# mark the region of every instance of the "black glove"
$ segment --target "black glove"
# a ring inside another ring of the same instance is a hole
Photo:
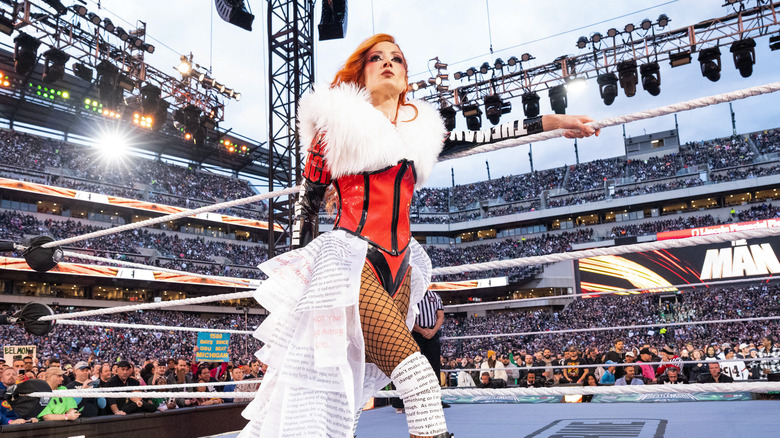
[[[318,219],[319,211],[328,185],[305,179],[301,187],[298,200],[295,205],[295,216],[293,224],[292,240],[291,245],[293,249],[301,248],[307,244],[318,235]]]

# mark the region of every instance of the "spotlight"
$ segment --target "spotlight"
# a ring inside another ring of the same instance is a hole
[[[241,99],[241,94],[240,92],[236,92],[234,96],[233,96],[236,101],[240,101]]]
[[[60,50],[52,48],[44,52],[44,67],[42,77],[43,82],[50,84],[62,79],[64,77],[65,69],[65,65],[71,56]]]
[[[15,70],[17,74],[24,76],[31,72],[37,62],[37,50],[41,43],[39,40],[25,33],[21,32],[14,40],[15,44],[14,55]]]
[[[486,118],[494,125],[498,125],[502,114],[506,114],[511,112],[511,102],[504,102],[496,93],[485,97],[484,101]]]
[[[624,31],[627,33],[632,33],[635,29],[635,28],[634,24],[630,23],[624,27]]]
[[[597,32],[591,36],[591,41],[594,43],[599,43],[601,40],[603,38],[601,33]]]
[[[615,37],[618,35],[618,30],[615,28],[610,28],[607,32],[607,36],[610,37],[614,38]]]
[[[85,65],[80,63],[75,63],[72,67],[75,76],[87,82],[91,82],[93,77],[93,70]]]
[[[463,115],[466,119],[467,125],[468,130],[475,131],[479,131],[481,128],[482,122],[481,118],[482,112],[478,105],[475,103],[463,105],[462,110]]]
[[[71,8],[76,14],[82,17],[86,16],[87,12],[87,8],[85,6],[81,5],[73,5]]]
[[[15,26],[12,20],[4,16],[0,15],[0,32],[10,36],[13,32],[15,28]]]
[[[618,79],[615,73],[605,73],[598,76],[597,80],[601,97],[606,105],[611,105],[617,96],[618,92],[617,83],[618,83]]]
[[[490,65],[486,62],[484,62],[481,66],[479,70],[481,74],[487,74],[490,69]]]
[[[550,103],[553,110],[556,114],[565,114],[565,111],[568,105],[567,94],[566,89],[564,85],[559,85],[553,87],[549,89],[549,93]]]
[[[498,70],[502,70],[504,66],[505,65],[503,60],[501,58],[497,58],[494,63],[494,69]]]
[[[477,70],[473,67],[469,67],[471,68],[467,69],[466,74],[467,77],[471,77],[475,75]]]
[[[718,47],[711,47],[700,51],[698,59],[700,64],[702,75],[713,82],[717,82],[721,76],[721,53]]]
[[[87,19],[95,25],[99,25],[102,21],[102,19],[96,14],[92,12],[91,12],[87,14]]]
[[[134,90],[136,85],[134,80],[130,76],[120,75],[117,81],[117,86],[122,89],[126,91],[131,92]]]
[[[577,41],[576,46],[576,47],[580,49],[584,49],[587,46],[588,42],[588,38],[584,36],[580,36]]]
[[[658,96],[660,93],[660,85],[661,83],[660,70],[658,62],[643,64],[640,68],[640,73],[642,80],[643,89],[653,96]]]
[[[646,18],[640,23],[640,27],[644,30],[649,30],[652,26],[652,22],[648,19]]]
[[[525,54],[521,55],[521,61],[525,62],[535,59],[532,55],[528,53],[523,53]]]
[[[510,66],[514,66],[519,62],[517,58],[514,56],[513,56],[508,59],[507,64]]]
[[[112,33],[115,31],[116,27],[113,23],[109,18],[104,18],[103,21],[104,27],[108,32]]]
[[[692,59],[690,51],[681,51],[683,52],[670,53],[669,57],[670,61],[670,64],[672,68],[678,67],[684,65],[690,64]]]
[[[434,68],[438,70],[445,70],[448,68],[448,64],[440,62],[441,61],[436,61],[434,65]]]
[[[627,60],[617,64],[620,85],[627,97],[633,97],[636,93],[636,89],[638,82],[637,65],[635,60]]]
[[[417,82],[413,83],[408,84],[409,89],[414,92],[419,90],[419,83]]]
[[[535,92],[527,92],[522,95],[522,100],[523,110],[526,118],[533,118],[538,116],[540,112],[540,104],[539,106],[540,99],[539,95]]]
[[[215,0],[215,5],[219,15],[223,20],[228,22],[248,31],[252,31],[252,24],[255,17],[246,9],[243,0]],[[331,14],[338,14],[340,4],[343,4],[343,25],[344,27],[343,34],[346,30],[346,0],[342,1],[333,1],[333,9],[327,8]],[[325,15],[323,11],[323,19],[320,24],[322,28]],[[320,27],[320,39],[323,39],[322,35],[323,31]],[[323,2],[326,7],[329,2]]]
[[[444,122],[445,129],[449,132],[453,131],[456,126],[456,112],[454,108],[450,106],[440,109],[440,114]]]
[[[320,41],[344,38],[347,30],[347,0],[330,0],[322,3],[321,14],[321,20],[318,26]]]
[[[186,56],[182,55],[180,58],[180,63],[177,68],[177,69],[180,73],[182,76],[186,76],[189,74],[192,67],[190,62],[187,58]]]
[[[732,44],[730,51],[732,52],[735,66],[739,71],[742,77],[746,78],[752,75],[753,70],[753,66],[755,63],[755,50],[756,42],[751,38],[746,38]]]
[[[174,123],[178,129],[182,129],[187,133],[192,134],[200,128],[200,121],[201,109],[194,105],[191,104],[181,109],[174,111]]]
[[[144,41],[141,39],[137,37],[131,37],[129,42],[134,48],[139,49],[144,45]]]
[[[165,123],[167,119],[168,113],[169,103],[163,100],[160,100],[157,108],[152,114],[152,119],[151,128],[156,131],[159,131]]]
[[[464,73],[459,71],[460,72],[456,72],[453,74],[453,78],[456,80],[460,80],[464,75]]]
[[[154,53],[155,49],[155,46],[150,44],[144,44],[144,45],[143,49],[147,52],[151,54]]]
[[[117,109],[122,100],[123,92],[121,88],[117,87],[117,83],[119,78],[119,71],[117,67],[105,60],[98,64],[96,68],[98,76],[97,79],[97,86],[100,99],[107,108],[112,109]]]
[[[64,15],[67,11],[67,7],[66,7],[58,0],[44,0],[44,2],[50,6],[54,9],[55,9],[58,15]]]
[[[120,38],[121,41],[125,42],[129,39],[130,35],[121,27],[116,27],[115,32],[114,32],[116,36]]]
[[[658,23],[659,27],[663,28],[667,26],[671,20],[670,19],[666,14],[661,14],[658,18]]]

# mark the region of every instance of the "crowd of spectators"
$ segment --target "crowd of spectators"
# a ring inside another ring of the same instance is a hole
[[[652,184],[636,185],[627,186],[616,188],[613,195],[614,198],[622,198],[648,194],[679,189],[699,186],[704,184],[704,182],[699,176],[689,178],[679,179]]]
[[[772,129],[767,131],[751,134],[751,138],[761,154],[766,154],[780,152],[780,130],[776,129]]]
[[[716,183],[730,181],[751,179],[766,176],[780,174],[780,165],[776,165],[774,166],[752,166],[745,168],[728,169],[727,171],[715,173],[711,174],[710,178],[713,183]]]
[[[725,138],[703,141],[691,142],[680,146],[680,155],[683,165],[690,166],[706,163],[713,169],[718,169],[742,166],[752,164],[756,156],[746,138],[735,136],[730,138]]]
[[[686,229],[717,225],[721,224],[721,221],[713,218],[710,214],[699,216],[688,216],[688,217],[654,221],[649,221],[638,224],[616,226],[612,228],[610,238],[621,237],[639,236],[653,234],[665,231],[681,230]]]
[[[682,377],[690,379],[695,367],[699,371],[693,380],[710,373],[706,364],[700,367],[687,363],[695,358],[724,361],[734,358],[754,358],[773,352],[761,344],[764,337],[776,337],[780,332],[780,323],[766,320],[681,326],[669,326],[669,322],[713,320],[775,316],[780,307],[780,285],[760,283],[752,285],[732,287],[714,287],[684,291],[675,301],[660,302],[657,295],[604,296],[574,301],[563,310],[555,313],[541,310],[494,313],[484,317],[446,318],[441,336],[448,337],[550,331],[545,334],[443,340],[442,352],[444,367],[455,371],[450,374],[451,382],[459,381],[457,369],[507,367],[505,373],[515,372],[514,379],[505,383],[522,385],[524,377],[516,374],[523,365],[545,367],[536,373],[537,380],[542,374],[549,384],[582,383],[586,380],[579,369],[577,379],[570,379],[565,366],[573,353],[578,364],[604,364],[607,359],[615,358],[616,340],[623,340],[616,362],[661,361],[665,356],[659,354],[664,348],[677,358]],[[736,372],[720,362],[725,373],[736,380],[764,377],[761,367],[773,373],[780,372],[780,348],[774,354],[779,360],[763,365],[747,360]],[[587,332],[570,332],[566,330],[591,327],[612,327],[654,325],[652,329],[642,328]],[[659,383],[655,374],[638,369],[636,374],[647,383]],[[496,353],[503,365],[486,366],[482,361]],[[653,359],[644,356],[645,348],[652,352]],[[472,380],[476,383],[480,381],[478,372]],[[511,361],[521,367],[508,366]],[[497,378],[492,370],[489,378]],[[501,374],[499,378],[507,379],[506,374]]]
[[[776,218],[780,216],[780,207],[774,206],[770,203],[764,203],[752,206],[748,209],[739,211],[737,215],[739,221],[750,221]]]
[[[232,396],[232,392],[255,392],[266,369],[253,355],[260,347],[259,341],[248,335],[235,335],[230,338],[228,362],[197,362],[197,333],[163,331],[133,330],[87,326],[58,326],[45,337],[36,337],[24,333],[16,327],[2,326],[0,333],[5,345],[36,345],[36,354],[17,358],[11,363],[0,362],[0,397],[12,385],[36,378],[50,384],[51,389],[65,389],[155,386],[169,384],[198,383],[204,384],[188,391],[209,391],[208,398],[192,398],[186,397],[166,399],[137,398],[90,398],[76,399],[60,398],[49,402],[49,406],[35,417],[21,417],[5,402],[2,408],[2,424],[44,421],[71,421],[81,417],[131,414],[138,412],[151,413],[187,407],[246,401],[245,399]],[[260,317],[250,316],[247,323],[242,316],[204,316],[192,313],[149,311],[116,315],[91,317],[95,320],[136,324],[157,324],[177,326],[250,330],[262,321]],[[210,385],[218,382],[237,382],[229,385]]]
[[[623,176],[624,168],[624,161],[619,158],[611,158],[609,159],[599,159],[589,162],[570,166],[565,188],[571,192],[578,192],[601,188],[604,188],[604,182],[613,179]]]

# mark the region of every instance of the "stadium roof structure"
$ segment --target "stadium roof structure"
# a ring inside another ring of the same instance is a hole
[[[44,65],[38,63],[31,74],[24,78],[14,72],[14,54],[0,47],[0,118],[8,121],[11,128],[16,124],[25,124],[45,131],[61,133],[65,139],[73,135],[94,139],[99,138],[103,131],[116,131],[119,125],[133,134],[133,148],[153,154],[174,157],[198,164],[212,166],[236,173],[267,180],[269,176],[267,142],[259,142],[231,133],[229,138],[234,141],[238,140],[247,147],[245,153],[233,153],[219,143],[196,146],[183,138],[182,132],[175,128],[170,115],[159,132],[135,125],[124,116],[116,114],[109,117],[100,112],[87,109],[87,99],[94,106],[99,100],[98,91],[94,82],[88,82],[67,73],[61,80],[51,84],[45,84],[40,80]],[[216,131],[219,137],[228,135],[228,131]],[[275,177],[278,181],[281,176],[277,173]]]

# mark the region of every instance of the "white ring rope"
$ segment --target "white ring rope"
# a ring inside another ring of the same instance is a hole
[[[501,388],[497,389],[483,388],[442,388],[441,392],[442,396],[538,396],[561,395],[588,395],[645,394],[688,393],[708,392],[727,393],[740,392],[763,393],[780,391],[780,382],[735,382],[733,383],[720,383],[661,385],[592,386],[577,386],[538,388]],[[85,390],[55,390],[51,392],[34,392],[26,395],[32,397],[70,397],[93,398],[246,398],[253,398],[257,396],[255,392],[131,392],[112,392]],[[399,391],[380,391],[374,396],[380,398],[401,397]]]
[[[624,330],[678,326],[701,325],[725,323],[748,322],[757,321],[776,320],[780,319],[780,316],[769,316],[767,317],[737,318],[733,319],[707,320],[684,322],[663,322],[650,324],[623,326],[582,328],[572,329],[565,329],[527,332],[507,333],[480,335],[470,335],[441,337],[442,340],[479,339],[488,338],[511,337],[572,333],[583,332],[594,332],[620,330]]]
[[[278,191],[260,194],[221,203],[214,204],[190,210],[186,210],[176,213],[120,226],[101,230],[77,236],[47,243],[40,247],[47,248],[66,245],[84,240],[149,226],[212,211],[255,202],[271,198],[294,194],[299,192],[299,186],[295,186]],[[269,228],[274,226],[269,223]]]
[[[262,379],[246,379],[239,382],[232,381],[218,382],[191,383],[179,384],[151,385],[132,387],[133,391],[138,390],[144,390],[142,391],[153,390],[170,389],[189,388],[205,386],[210,387],[214,387],[232,385],[249,385],[263,382]],[[100,392],[119,392],[124,391],[126,392],[128,387],[111,387],[107,388],[97,387],[92,388],[82,388],[81,391]]]
[[[707,320],[684,322],[663,322],[652,324],[625,326],[602,327],[525,332],[461,336],[448,336],[439,338],[443,340],[476,339],[498,337],[513,337],[581,332],[591,332],[632,329],[665,327],[674,326],[701,325],[772,320],[780,319],[780,316],[759,317],[715,320]],[[172,326],[115,323],[106,322],[60,319],[61,315],[69,317],[77,313],[96,312],[118,309],[117,307],[107,309],[99,309],[94,311],[76,312],[72,314],[60,314],[41,318],[40,320],[49,320],[54,319],[63,325],[82,326],[101,326],[123,328],[168,331],[207,332],[219,332],[252,335],[253,331],[218,329]],[[103,312],[102,314],[115,312]]]
[[[432,268],[432,275],[444,275],[475,271],[481,271],[495,269],[505,269],[515,267],[535,265],[600,256],[653,251],[724,242],[738,240],[780,235],[780,228],[764,228],[711,235],[691,237],[682,239],[673,239],[602,248],[597,248],[553,254],[526,257],[446,267]]]
[[[759,95],[772,93],[780,90],[780,81],[767,84],[721,94],[700,98],[643,111],[634,112],[626,115],[603,119],[587,124],[596,129],[604,128],[691,110]],[[510,139],[473,148],[447,156],[443,161],[497,150],[562,137],[565,130],[560,129],[551,131]],[[491,139],[490,133],[484,136]],[[499,130],[500,126],[493,129]]]
[[[733,383],[708,383],[661,385],[656,384],[650,385],[596,386],[575,386],[540,388],[473,388],[469,389],[447,388],[442,388],[441,392],[443,396],[529,396],[562,395],[605,395],[628,394],[652,394],[713,392],[724,393],[740,392],[763,393],[780,391],[780,382],[735,382]],[[401,397],[400,391],[380,391],[375,397]]]
[[[215,275],[202,274],[185,271],[152,266],[128,261],[118,260],[68,251],[63,251],[63,255],[69,257],[114,264],[131,267],[132,268],[170,273],[174,274],[183,275],[234,283],[239,287],[257,287],[262,282],[259,280],[249,279],[245,279],[238,277],[230,277]]]
[[[57,319],[57,324],[77,326],[90,326],[101,327],[122,328],[142,330],[165,331],[197,332],[210,333],[222,333],[246,335],[251,335],[255,332],[247,330],[222,329],[202,328],[192,327],[170,326],[154,325],[118,323],[94,321],[68,320],[61,320]]]
[[[136,304],[75,312],[64,314],[47,315],[40,318],[39,321],[60,320],[71,319],[90,316],[128,312],[141,310],[158,309],[188,305],[193,305],[221,301],[226,301],[249,298],[252,298],[254,291],[244,291],[232,293],[189,298],[176,300]]]

